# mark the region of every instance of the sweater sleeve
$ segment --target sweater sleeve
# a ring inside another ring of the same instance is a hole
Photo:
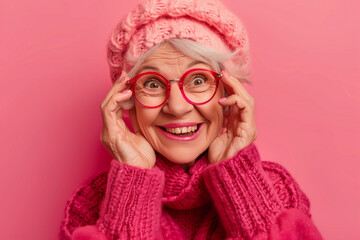
[[[302,210],[307,208],[301,205],[301,201],[292,204],[284,203],[284,196],[278,196],[278,192],[285,192],[280,189],[275,190],[263,169],[259,154],[255,145],[252,144],[243,149],[234,157],[216,164],[210,165],[203,173],[204,180],[219,214],[222,224],[225,228],[228,239],[257,239],[281,240],[310,239],[317,240],[322,239],[320,234],[310,219],[310,214],[305,214]],[[286,184],[297,186],[293,179],[287,179]]]
[[[114,160],[111,163],[111,167],[108,175],[108,179],[105,196],[101,206],[99,219],[97,220],[96,225],[90,225],[77,228],[72,235],[72,240],[107,240],[130,239],[159,239],[160,233],[161,202],[164,184],[164,175],[162,171],[155,167],[152,170],[142,169],[119,163],[118,161]]]

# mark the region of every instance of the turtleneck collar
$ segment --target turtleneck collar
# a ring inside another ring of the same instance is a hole
[[[210,202],[210,196],[205,186],[205,184],[201,174],[208,165],[207,154],[205,153],[197,160],[193,166],[191,166],[188,172],[180,165],[171,162],[161,155],[157,153],[157,160],[155,166],[157,167],[165,173],[165,183],[163,195],[163,204],[165,207],[177,209],[190,209],[200,207]]]

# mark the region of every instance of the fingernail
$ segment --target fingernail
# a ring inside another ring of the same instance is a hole
[[[221,98],[217,101],[219,102],[223,102],[227,100],[227,98],[225,97],[223,98]]]
[[[230,75],[227,70],[225,70],[224,68],[223,73],[226,77],[230,77]]]
[[[132,91],[129,89],[122,91],[123,94],[126,94]]]

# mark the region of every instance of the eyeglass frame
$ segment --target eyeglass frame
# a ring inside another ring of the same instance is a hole
[[[146,108],[157,108],[163,105],[168,99],[170,94],[171,86],[171,82],[179,82],[179,87],[182,94],[182,95],[187,102],[194,105],[202,105],[207,103],[213,99],[217,92],[219,80],[223,75],[208,69],[194,68],[196,69],[191,69],[187,71],[182,75],[180,79],[170,79],[170,80],[161,74],[157,72],[146,72],[139,74],[126,82],[126,85],[129,86],[134,96],[134,99],[142,106]],[[183,89],[183,82],[186,76],[196,71],[205,71],[211,73],[215,79],[216,84],[216,88],[213,95],[206,101],[201,103],[196,103],[191,101],[186,95]],[[167,93],[165,98],[163,102],[160,104],[156,106],[147,106],[141,103],[137,98],[135,92],[135,84],[138,79],[143,76],[149,74],[153,74],[158,76],[165,80],[167,88]]]

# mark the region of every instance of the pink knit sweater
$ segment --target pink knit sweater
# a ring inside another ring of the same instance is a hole
[[[196,239],[279,239],[283,240],[302,239],[323,239],[311,220],[309,209],[310,205],[308,199],[287,171],[277,163],[261,161],[256,145],[252,144],[239,152],[235,157],[217,164],[209,165],[204,154],[187,173],[180,165],[173,164],[159,155],[154,169],[149,170],[137,168],[122,164],[116,160],[112,161],[110,170],[97,176],[79,188],[67,203],[59,239],[88,240],[139,239],[165,239],[169,240]]]

